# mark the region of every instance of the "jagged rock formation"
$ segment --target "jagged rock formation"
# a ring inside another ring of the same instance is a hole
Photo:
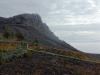
[[[69,50],[77,50],[71,46],[63,41],[62,40],[58,40],[60,39],[54,35],[50,30],[46,24],[42,22],[44,21],[41,20],[41,17],[37,14],[20,14],[22,15],[18,15],[8,18],[6,18],[0,17],[0,32],[4,31],[3,30],[3,27],[6,26],[7,26],[14,32],[21,32],[25,38],[25,40],[32,41],[35,39],[38,39],[40,43],[53,47],[62,48]]]

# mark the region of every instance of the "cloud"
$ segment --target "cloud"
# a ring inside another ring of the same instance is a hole
[[[39,2],[41,1],[39,0],[12,0],[6,1],[8,0],[2,0],[0,3],[0,15],[3,16],[11,16],[22,13],[36,13],[40,14],[43,18],[43,20],[47,22],[48,24],[53,25],[58,24],[56,25],[61,24],[68,24],[66,23],[70,24],[68,23],[72,24],[76,24],[80,23],[80,24],[84,23],[88,24],[89,23],[99,22],[99,20],[98,20],[100,16],[99,13],[100,15],[99,9],[96,7],[99,6],[95,4],[97,3],[93,0],[83,0],[85,1],[81,0],[47,0]],[[5,13],[8,12],[8,14]]]
[[[71,42],[69,43],[76,42],[81,42],[79,43],[86,42],[84,43],[89,42],[100,42],[100,38],[99,40],[100,36],[100,32],[96,32],[95,30],[95,32],[91,31],[92,32],[88,31],[57,31],[54,33],[60,37],[60,38],[65,40],[66,41]]]
[[[100,54],[100,43],[93,43],[89,42],[91,43],[69,43],[72,45],[76,48],[80,48],[78,49],[81,50],[84,52],[92,53],[96,53]]]
[[[82,48],[87,50],[86,48],[90,49],[88,48],[92,49],[92,47],[87,47],[87,45],[89,45],[85,43],[97,43],[100,42],[99,37],[100,39],[100,0],[42,0],[44,1],[36,0],[5,0],[1,0],[0,3],[0,16],[4,16],[7,17],[12,16],[17,14],[26,13],[37,13],[41,15],[44,22],[46,22],[52,31],[63,40],[67,41],[71,43],[76,43],[81,44],[79,43],[83,43],[85,44],[79,45],[74,45],[77,47]],[[99,51],[100,47],[97,46],[97,47]],[[95,48],[96,50],[96,45],[93,49]]]
[[[95,0],[89,0],[87,1],[91,4],[92,8],[95,7],[96,7],[96,5],[94,1]]]
[[[72,14],[77,15],[81,15],[93,13],[93,9],[94,11],[96,6],[92,0],[83,0],[85,1],[81,0],[66,0],[68,1],[62,0],[58,0],[58,1],[54,3],[56,4],[51,5],[55,7],[56,5],[56,8],[50,12],[53,14],[60,14],[64,12],[65,10],[65,12],[68,11],[69,12],[69,10],[72,15],[74,15]],[[53,12],[58,12],[59,10],[59,13],[55,13]],[[66,15],[70,14],[68,13],[66,13]],[[91,13],[91,11],[92,11],[92,12]]]
[[[48,26],[54,31],[100,31],[100,24],[94,24],[96,23],[92,24],[75,24],[71,25],[73,24],[69,25],[71,24],[67,25],[56,25]]]
[[[16,14],[27,13],[37,13],[43,16],[48,14],[49,10],[50,12],[50,7],[48,6],[51,6],[52,2],[49,0],[41,1],[40,3],[40,0],[8,0],[10,1],[5,0],[1,0],[0,3],[0,15],[3,16],[8,16],[6,17],[11,16],[12,16]],[[9,14],[6,13],[7,11],[8,13]]]
[[[83,0],[85,1],[81,0],[66,0],[68,1],[62,0],[58,0],[58,1],[53,3],[51,6],[51,8],[53,8],[48,14],[48,18],[47,16],[44,20],[51,25],[61,25],[76,24],[87,24],[100,23],[99,18],[100,20],[100,8],[97,7],[100,5],[100,3],[98,6],[95,1],[96,0]]]

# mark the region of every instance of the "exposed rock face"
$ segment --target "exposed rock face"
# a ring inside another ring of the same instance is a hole
[[[38,41],[49,46],[53,47],[57,47],[66,49],[71,50],[77,50],[71,46],[63,41],[59,40],[58,37],[55,36],[50,30],[46,24],[42,22],[41,17],[37,14],[23,14],[15,16],[8,18],[6,18],[0,17],[0,26],[1,32],[4,26],[8,26],[13,32],[20,32],[24,35],[25,39],[31,41],[35,39],[36,39],[40,40]]]

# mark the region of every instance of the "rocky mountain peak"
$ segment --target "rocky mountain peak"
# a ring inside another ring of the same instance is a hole
[[[21,15],[16,15],[12,17],[6,18],[1,17],[0,20],[0,30],[3,32],[4,31],[3,28],[5,26],[9,27],[10,30],[12,30],[12,32],[19,32],[24,36],[25,40],[32,41],[35,39],[38,39],[40,43],[41,42],[43,44],[53,47],[66,48],[64,49],[73,50],[77,50],[71,46],[58,38],[58,37],[54,35],[54,34],[44,22],[42,22],[41,17],[37,14],[19,14]]]
[[[37,14],[19,14],[21,15],[16,15],[12,17],[6,18],[0,17],[0,24],[20,24],[29,25],[33,25],[34,23],[34,25],[42,23],[41,17]]]
[[[19,14],[21,15],[17,15],[10,18],[11,20],[12,18],[13,23],[20,24],[31,25],[36,24],[34,25],[42,23],[41,17],[37,14]]]

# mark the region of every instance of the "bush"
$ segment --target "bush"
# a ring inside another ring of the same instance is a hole
[[[22,41],[20,40],[24,40],[24,35],[23,37],[22,33],[18,32],[16,34],[17,40]]]

